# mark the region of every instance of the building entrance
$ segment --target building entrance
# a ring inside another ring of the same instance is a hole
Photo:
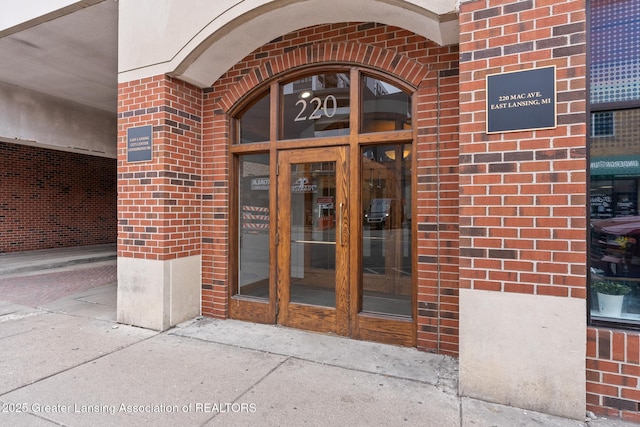
[[[277,277],[278,308],[277,322],[283,325],[318,331],[349,335],[349,209],[348,202],[349,184],[347,164],[347,151],[345,147],[324,148],[286,151],[279,154],[278,166]]]
[[[232,223],[229,311],[231,317],[404,345],[415,345],[417,308],[414,282],[415,248],[412,219],[414,168],[411,95],[389,82],[368,75],[356,68],[308,75],[272,83],[268,91],[255,99],[236,119],[237,142],[230,147],[234,177],[231,212],[236,221]]]

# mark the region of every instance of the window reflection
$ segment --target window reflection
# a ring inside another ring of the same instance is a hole
[[[281,123],[281,139],[289,139],[325,137],[349,135],[350,92],[350,84],[349,73],[327,73],[307,77],[294,81],[282,86],[283,117]]]
[[[270,141],[270,97],[268,92],[254,104],[245,111],[241,116],[239,123],[239,140],[241,144],[247,143],[262,142]]]
[[[590,76],[590,96],[592,104],[627,101],[637,101],[640,97],[640,86],[637,79],[640,74],[640,50],[637,45],[640,37],[640,25],[637,19],[640,13],[640,1],[636,0],[615,1],[607,0],[592,0],[590,4],[591,19],[590,60],[589,68]]]
[[[592,123],[607,116],[611,123],[606,126],[606,132],[593,127],[591,142],[590,228],[591,306],[592,317],[600,317],[608,320],[615,319],[640,323],[640,239],[640,216],[638,210],[638,203],[640,172],[640,109],[592,113]]]
[[[269,204],[269,190],[270,186],[269,171],[269,154],[253,154],[239,156],[239,216],[238,221],[239,227],[238,294],[269,299],[269,223],[270,219]]]
[[[362,93],[363,105],[362,132],[367,133],[374,132],[393,131],[411,129],[411,97],[400,89],[386,82],[370,77],[365,76],[363,79],[363,86]]]
[[[599,111],[592,113],[589,145],[590,163],[590,242],[589,250],[591,318],[640,326],[640,216],[638,210],[638,198],[640,174],[640,89],[640,50],[637,43],[640,27],[637,17],[640,12],[640,0],[632,0],[621,2],[605,0],[593,0],[589,5],[591,17],[590,30],[590,54],[589,73],[590,101]]]
[[[335,276],[336,262],[336,214],[335,210],[336,190],[336,162],[324,162],[322,163],[304,163],[291,165],[291,203],[289,211],[291,216],[291,248],[290,252],[291,268],[290,301],[296,303],[310,304],[336,308]]]
[[[411,145],[407,144],[383,145],[362,148],[362,176],[361,174],[363,228],[362,255],[363,311],[411,317],[411,293],[412,289],[411,244]]]

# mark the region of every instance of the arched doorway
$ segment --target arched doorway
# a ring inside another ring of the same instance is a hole
[[[415,161],[414,88],[390,76],[360,66],[319,66],[275,79],[255,92],[232,111],[230,155],[231,159],[229,313],[234,318],[283,325],[359,338],[413,346],[416,342],[415,234],[412,219],[414,215]]]

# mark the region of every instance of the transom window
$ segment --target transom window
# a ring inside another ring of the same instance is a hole
[[[280,139],[297,139],[349,135],[350,99],[350,81],[348,73],[324,73],[303,78],[281,85],[282,117]]]
[[[278,140],[287,140],[345,136],[350,135],[351,89],[351,79],[349,71],[316,74],[285,82],[278,86],[279,115],[276,119]],[[393,84],[375,77],[362,74],[359,95],[362,105],[360,109],[360,133],[369,133],[408,130],[412,130],[412,104],[410,94]],[[234,143],[244,144],[270,141],[271,119],[271,92],[268,91],[256,97],[254,101],[238,115],[237,136]]]

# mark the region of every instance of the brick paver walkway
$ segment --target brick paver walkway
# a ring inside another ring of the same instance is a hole
[[[0,300],[32,307],[37,307],[75,293],[81,292],[95,287],[117,282],[117,265],[109,265],[91,268],[89,264],[87,267],[79,266],[71,270],[45,273],[36,275],[9,277],[0,277]]]

